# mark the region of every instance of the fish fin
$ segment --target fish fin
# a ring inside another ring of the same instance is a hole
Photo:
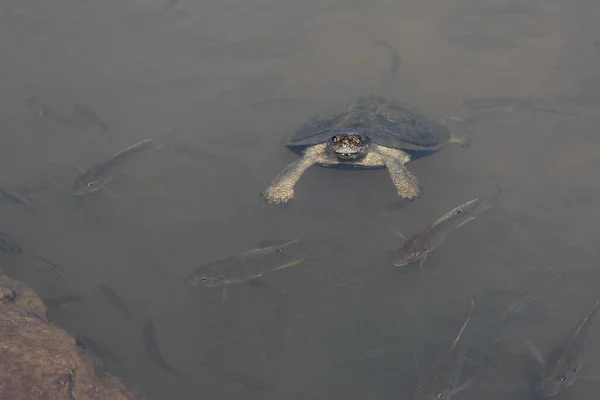
[[[408,239],[398,230],[394,228],[393,228],[389,230],[391,231],[390,232],[395,235],[399,237],[405,241]]]
[[[110,197],[115,198],[116,198],[116,196],[114,192],[104,185],[101,186],[101,187]]]
[[[291,242],[288,240],[263,240],[256,243],[256,247],[259,248],[265,248],[277,246],[285,244]]]
[[[223,286],[222,295],[222,299],[224,302],[227,301],[228,295],[227,286],[225,283]]]
[[[250,286],[251,286],[258,289],[275,290],[275,288],[270,284],[265,281],[262,278],[258,277],[256,278],[250,279],[249,282]]]
[[[541,365],[545,365],[546,363],[545,357],[544,357],[540,351],[531,341],[527,340],[525,340],[525,345],[526,343],[527,348],[531,354]]]
[[[472,364],[478,366],[484,367],[488,370],[493,370],[497,368],[496,363],[488,357],[477,350],[469,346],[465,354],[467,362],[468,360]]]
[[[477,216],[470,216],[469,218],[462,222],[458,225],[457,224],[457,228],[459,228],[465,224],[477,218],[475,217]]]
[[[300,264],[301,263],[304,261],[304,258],[299,258],[299,259],[288,262],[288,263],[281,266],[273,269],[273,271],[275,271],[283,269]]]
[[[415,367],[417,375],[418,382],[419,386],[422,385],[422,375],[420,369],[419,357],[416,351],[413,351],[413,355],[415,363]]]
[[[249,281],[249,285],[256,289],[268,294],[270,293],[273,294],[280,292],[277,288],[261,279],[262,278],[255,278],[250,280]]]
[[[428,255],[427,251],[422,258],[419,265],[419,269],[420,269],[422,273],[422,270],[423,266]]]
[[[166,129],[159,132],[155,139],[150,139],[154,141],[153,145],[156,150],[163,148],[167,143],[171,141],[173,137],[177,135],[179,133],[177,129],[175,128],[169,128],[171,129]]]
[[[397,251],[392,250],[388,250],[384,252],[384,255],[386,258],[387,259],[393,260],[395,258],[396,252]]]
[[[450,394],[453,396],[463,391],[473,384],[475,382],[475,378],[473,377],[471,378],[470,378],[465,381],[457,387],[452,390]]]

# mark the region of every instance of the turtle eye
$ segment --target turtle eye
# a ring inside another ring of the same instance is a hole
[[[337,143],[339,142],[339,138],[338,136],[334,136],[332,140],[334,142],[332,143]]]
[[[353,141],[355,145],[360,145],[362,141],[360,137],[355,137],[354,136]]]
[[[88,182],[87,186],[90,187],[94,186],[94,183],[92,182]]]
[[[207,281],[207,277],[203,276],[200,278],[201,283],[202,282],[206,282]]]

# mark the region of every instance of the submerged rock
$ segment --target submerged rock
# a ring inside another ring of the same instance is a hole
[[[118,379],[105,372],[98,362],[90,356],[76,343],[76,339],[63,330],[51,324],[47,318],[47,310],[39,296],[25,284],[11,279],[0,272],[0,398],[15,400],[35,400],[39,399],[52,400],[72,399],[83,400],[91,399],[100,400],[142,400],[143,398],[131,391]]]

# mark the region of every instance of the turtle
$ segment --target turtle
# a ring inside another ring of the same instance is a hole
[[[335,106],[316,115],[299,127],[286,144],[289,149],[302,156],[277,175],[266,187],[262,193],[268,203],[275,204],[285,204],[294,197],[294,187],[305,171],[313,165],[346,169],[374,169],[387,168],[399,196],[411,200],[420,197],[423,191],[418,179],[404,166],[414,157],[419,157],[439,151],[452,141],[461,141],[453,137],[448,126],[430,119],[420,111],[398,100],[389,100],[383,96],[372,94],[355,99],[345,104]]]

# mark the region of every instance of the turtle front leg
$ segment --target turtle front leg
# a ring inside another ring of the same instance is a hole
[[[372,145],[373,149],[372,149],[380,158],[386,167],[395,186],[398,194],[401,198],[414,199],[419,198],[423,191],[418,179],[407,169],[405,165],[410,159],[410,155],[402,150],[385,147],[377,145]]]
[[[326,144],[320,144],[308,148],[304,151],[302,157],[288,166],[275,177],[263,191],[263,195],[269,204],[282,204],[286,203],[292,199],[294,195],[294,188],[304,172],[310,167],[316,163],[326,158]]]

